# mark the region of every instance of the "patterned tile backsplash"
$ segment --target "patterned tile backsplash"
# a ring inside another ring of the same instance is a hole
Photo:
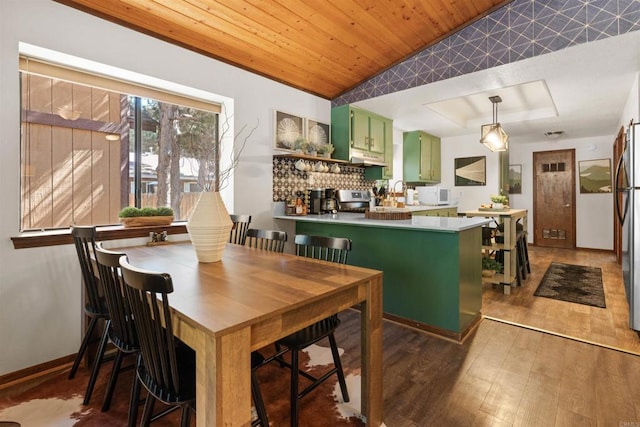
[[[307,171],[301,171],[295,168],[296,158],[277,157],[273,156],[273,202],[288,201],[286,199],[305,195],[307,189],[314,188],[324,188],[347,189],[365,190],[372,187],[375,181],[366,181],[364,175],[364,168],[340,163],[334,163],[339,165],[340,169],[340,173]],[[320,158],[316,161],[310,161],[311,165],[324,160]],[[332,163],[324,162],[330,167]]]

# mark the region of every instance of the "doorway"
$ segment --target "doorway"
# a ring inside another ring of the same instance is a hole
[[[537,246],[546,247],[574,249],[576,245],[575,176],[575,149],[533,152],[534,173],[533,178],[533,210],[534,242]]]

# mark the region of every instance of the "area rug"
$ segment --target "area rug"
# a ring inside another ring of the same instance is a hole
[[[605,308],[605,299],[602,281],[602,272],[600,268],[552,262],[548,268],[543,278],[534,295],[565,301],[598,307]]]
[[[120,374],[110,410],[106,412],[101,412],[102,400],[111,369],[111,362],[102,366],[90,404],[83,407],[82,402],[89,374],[88,369],[80,369],[73,380],[67,380],[68,372],[63,372],[32,388],[10,397],[0,397],[0,420],[10,420],[20,423],[22,427],[121,426],[126,426],[129,394],[133,370],[124,371]],[[360,371],[344,367],[350,399],[349,403],[343,403],[335,375],[325,382],[301,400],[300,425],[312,427],[337,426],[364,426],[360,412]],[[271,426],[289,426],[289,370],[273,363],[259,369],[258,374],[261,388]],[[329,348],[314,345],[301,354],[301,363],[307,366],[307,371],[318,375],[331,366],[326,364],[331,360]],[[179,424],[179,411],[175,411],[169,415],[154,422],[153,426],[175,426]],[[155,409],[160,410],[161,405],[157,404]],[[142,414],[141,406],[138,415]]]

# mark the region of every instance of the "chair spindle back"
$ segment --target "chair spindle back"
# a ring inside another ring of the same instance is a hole
[[[233,223],[233,226],[230,233],[229,243],[244,245],[247,231],[251,222],[251,215],[235,215],[231,214],[230,217]]]
[[[130,306],[126,298],[125,291],[125,285],[122,276],[119,261],[121,257],[126,256],[124,253],[105,250],[99,242],[95,249],[95,254],[99,275],[110,316],[111,322],[110,326],[111,330],[109,335],[111,339],[117,347],[130,351],[139,347],[138,338],[134,323]]]
[[[287,240],[287,233],[283,231],[255,229],[249,229],[247,233],[245,245],[258,249],[282,253],[284,250],[285,244]]]
[[[339,263],[346,265],[348,253],[351,250],[352,240],[345,238],[308,235],[296,235],[295,239],[296,251],[296,255],[317,259]]]
[[[148,386],[149,384],[165,397],[167,401],[176,401],[180,400],[179,392],[180,386],[176,356],[176,340],[173,334],[172,322],[169,307],[168,295],[174,291],[170,274],[143,270],[130,265],[125,257],[121,257],[119,262],[126,287],[126,295],[134,316],[140,344],[144,368],[149,378],[142,380]]]
[[[95,272],[92,261],[92,257],[95,251],[97,232],[95,226],[71,226],[71,234],[73,239],[81,269],[82,279],[85,287],[86,301],[85,310],[89,313],[93,313],[97,315],[106,314],[106,308],[102,300]]]

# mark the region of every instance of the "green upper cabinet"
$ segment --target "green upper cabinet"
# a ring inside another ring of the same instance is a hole
[[[355,157],[366,162],[387,165],[383,166],[368,166],[365,171],[366,180],[381,179],[391,179],[393,175],[393,121],[389,119],[359,108],[348,105],[332,108],[331,121],[332,142],[335,148],[333,158],[350,161]]]
[[[393,179],[393,136],[392,125],[388,123],[385,123],[384,130],[384,162],[387,166],[382,167],[372,166],[366,167],[364,175],[366,180]]]
[[[403,133],[403,179],[405,182],[424,183],[441,183],[441,142],[440,138],[426,133],[422,131],[413,131]]]
[[[369,127],[369,117],[367,112],[363,110],[352,109],[350,119],[351,132],[350,139],[352,148],[367,151],[369,151],[370,136]],[[332,140],[335,147],[336,143],[336,137],[332,134]],[[335,125],[333,125],[333,113],[332,115],[332,129],[335,129]],[[349,160],[349,158],[345,158],[342,160]]]
[[[386,149],[386,142],[388,138],[386,136],[386,130],[387,128],[391,129],[392,126],[390,121],[374,115],[370,115],[369,118],[370,140],[369,151],[375,153],[379,153],[384,154]]]

